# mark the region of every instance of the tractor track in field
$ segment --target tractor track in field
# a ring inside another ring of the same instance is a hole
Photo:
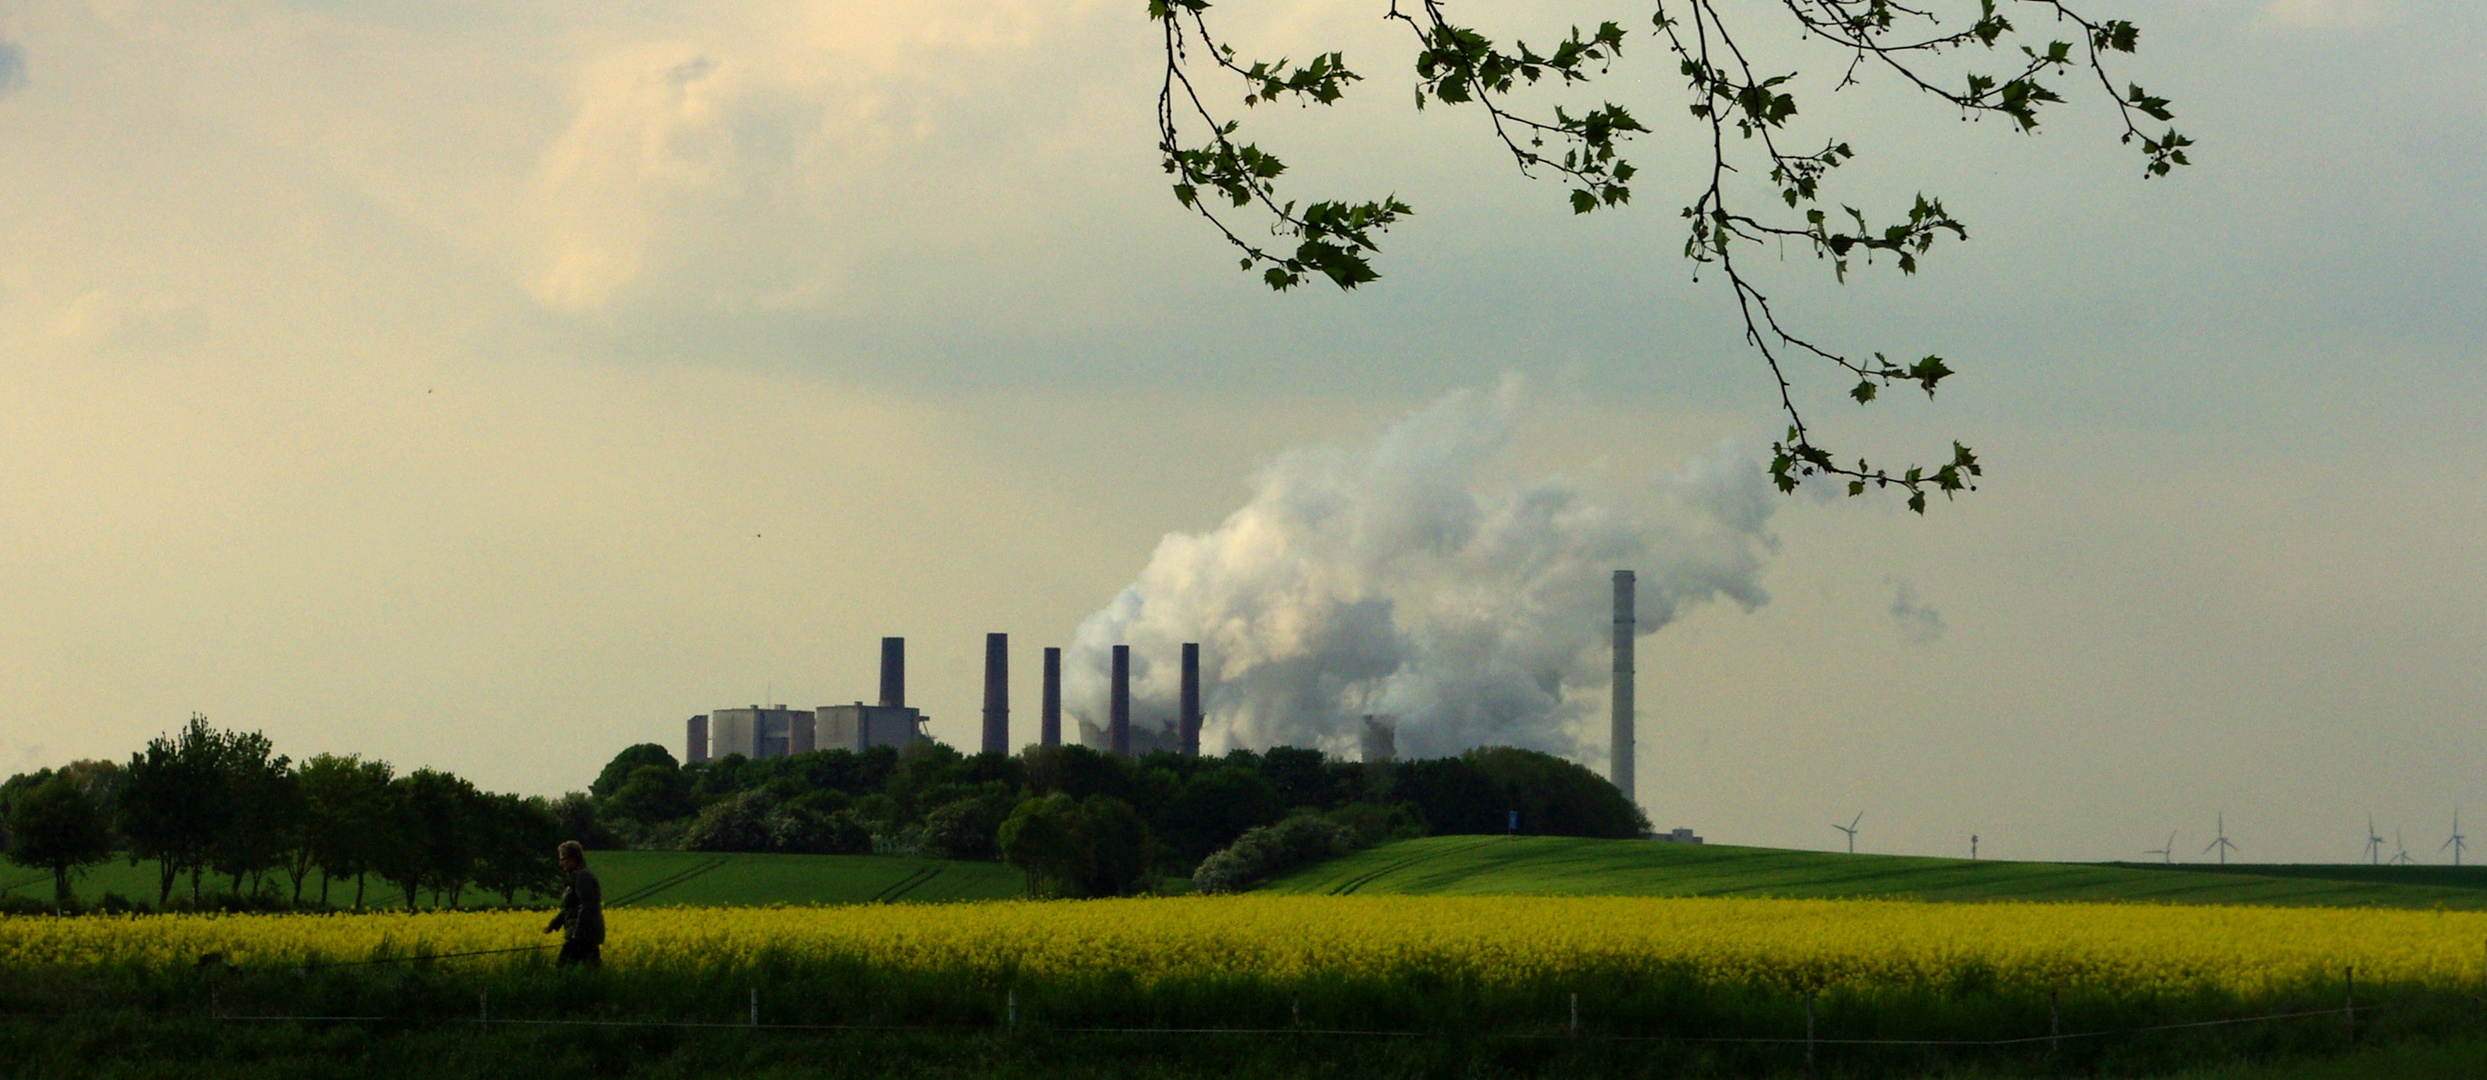
[[[1389,864],[1377,869],[1352,877],[1329,890],[1327,894],[1335,896],[1349,895],[1385,875],[1440,857],[1470,851],[1501,839],[1497,837],[1468,844],[1442,848]]]
[[[729,860],[720,856],[705,860],[693,866],[668,875],[628,893],[621,898],[607,903],[605,907],[620,907],[640,901],[701,876],[722,866]]]
[[[878,903],[888,903],[897,901],[916,888],[928,882],[940,874],[943,868],[937,865],[923,868],[909,874],[874,896],[871,902]]]

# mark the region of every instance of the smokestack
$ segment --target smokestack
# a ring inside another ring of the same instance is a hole
[[[905,707],[904,637],[884,637],[881,642],[880,705],[886,707]]]
[[[1007,754],[1009,750],[1007,635],[1003,633],[988,633],[986,639],[984,717],[982,749],[985,753]]]
[[[1130,650],[1128,645],[1117,644],[1112,647],[1109,728],[1110,748],[1114,755],[1128,757],[1131,753],[1130,730]]]
[[[1634,768],[1636,751],[1634,685],[1635,613],[1636,576],[1632,570],[1617,570],[1613,576],[1613,641],[1611,773],[1614,784],[1628,801],[1638,804]]]
[[[1040,707],[1040,745],[1051,747],[1061,745],[1061,648],[1048,647],[1043,650],[1042,673],[1043,686]]]
[[[1187,757],[1199,757],[1200,730],[1202,726],[1200,662],[1198,643],[1183,643],[1181,650],[1181,681],[1179,715],[1180,753]]]

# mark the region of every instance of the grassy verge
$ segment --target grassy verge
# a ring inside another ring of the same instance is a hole
[[[1118,1080],[1259,1078],[1614,1077],[1685,1078],[1872,1077],[1989,1080],[2082,1077],[2183,1080],[2448,1080],[2477,1077],[2487,1065],[2487,1042],[2456,1037],[2378,1039],[2364,1046],[2164,1046],[2130,1049],[2113,1060],[1920,1055],[1899,1061],[1826,1050],[1809,1073],[1800,1052],[1734,1054],[1670,1045],[1453,1037],[1412,1040],[1231,1036],[1067,1035],[1043,1032],[793,1032],[640,1028],[477,1028],[320,1024],[237,1024],[104,1013],[43,1025],[0,1017],[0,1079],[78,1077],[90,1080],[326,1080],[335,1076],[555,1080],[572,1077],[720,1078],[829,1077],[1050,1077]]]

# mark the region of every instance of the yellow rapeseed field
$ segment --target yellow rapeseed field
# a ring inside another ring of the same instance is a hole
[[[1995,984],[2122,992],[2209,989],[2251,996],[2334,977],[2353,964],[2360,980],[2453,989],[2479,986],[2487,956],[2487,913],[2363,909],[1590,897],[1242,897],[819,907],[627,909],[611,912],[607,964],[615,969],[742,966],[772,954],[852,957],[895,968],[946,971],[991,978],[1124,975],[1143,985],[1176,976],[1393,977],[1420,974],[1505,986],[1594,971],[1689,968],[1714,981],[1810,988],[1939,985],[1973,969]],[[542,945],[542,913],[478,913],[0,919],[0,966],[184,966],[211,952],[237,964],[274,966]],[[543,952],[452,961],[481,967],[545,963]]]

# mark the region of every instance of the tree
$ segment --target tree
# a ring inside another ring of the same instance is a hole
[[[1802,71],[1760,66],[1754,45],[1793,32],[1824,61],[1832,93],[1880,76],[1968,119],[1993,118],[2033,132],[2065,79],[2093,80],[2121,123],[2121,140],[2140,149],[2146,178],[2185,165],[2191,140],[2171,127],[2153,136],[2141,124],[2173,120],[2169,101],[2130,83],[2119,93],[2109,59],[2137,51],[2140,29],[2128,20],[2088,18],[2068,0],[1787,0],[1731,7],[1721,0],[1650,0],[1649,31],[1685,82],[1680,104],[1709,156],[1683,210],[1686,259],[1720,279],[1741,314],[1745,339],[1774,379],[1788,433],[1774,445],[1772,474],[1783,492],[1815,474],[1844,479],[1850,496],[1895,485],[1908,491],[1908,507],[1922,514],[1929,489],[1951,497],[1983,473],[1974,452],[1956,441],[1940,466],[1842,465],[1799,408],[1801,364],[1824,372],[1862,406],[1896,384],[1913,384],[1930,396],[1954,369],[1939,355],[1901,363],[1789,328],[1740,257],[1745,252],[1809,251],[1843,283],[1854,261],[1884,259],[1904,275],[1944,237],[1965,242],[1968,226],[1923,192],[1904,210],[1883,220],[1830,200],[1829,180],[1858,154],[1839,136],[1796,142]],[[1279,101],[1329,105],[1362,79],[1339,52],[1316,53],[1310,62],[1245,61],[1209,29],[1209,0],[1149,0],[1166,58],[1156,105],[1161,155],[1178,203],[1198,215],[1273,289],[1286,290],[1317,274],[1344,290],[1375,280],[1376,236],[1415,211],[1397,198],[1302,203],[1279,194],[1282,159],[1237,135],[1240,128],[1193,79],[1196,71],[1240,80],[1244,107]],[[1416,43],[1415,104],[1474,107],[1522,175],[1556,178],[1576,215],[1618,209],[1630,201],[1639,168],[1624,154],[1633,136],[1652,133],[1635,111],[1613,101],[1534,108],[1519,101],[1535,87],[1567,91],[1609,77],[1631,37],[1616,20],[1571,32],[1543,51],[1516,38],[1507,43],[1450,19],[1444,0],[1387,0],[1382,16],[1405,27]],[[1281,244],[1256,243],[1238,216],[1256,217]],[[2010,16],[2021,11],[2037,15],[2027,31]]]
[[[1252,770],[1236,765],[1227,765],[1198,774],[1184,782],[1161,816],[1165,841],[1175,859],[1189,865],[1232,843],[1250,829],[1277,823],[1286,812],[1287,803],[1277,787]]]
[[[397,841],[383,849],[373,868],[402,891],[409,911],[416,909],[421,889],[433,889],[436,906],[455,907],[461,890],[474,879],[477,848],[474,832],[480,798],[470,783],[447,773],[423,767],[390,783],[392,830]]]
[[[1633,804],[1605,778],[1576,763],[1549,754],[1507,747],[1469,749],[1462,758],[1487,780],[1502,808],[1521,812],[1521,833],[1623,839],[1640,837],[1650,829],[1647,821]]]
[[[660,744],[644,743],[626,748],[607,764],[590,787],[590,794],[599,798],[611,797],[640,767],[659,766],[668,770],[680,770],[680,765],[670,752]]]
[[[159,907],[169,904],[174,881],[184,870],[191,874],[193,904],[201,900],[201,878],[215,843],[232,824],[233,807],[225,787],[222,757],[227,741],[199,714],[195,714],[178,734],[159,736],[131,758],[120,800],[120,831],[129,840],[131,862],[154,858],[159,866]]]
[[[251,895],[258,892],[265,873],[287,863],[287,854],[300,845],[301,799],[288,757],[274,753],[272,742],[260,732],[222,732],[215,757],[228,823],[208,847],[208,860],[216,870],[231,877],[233,894],[244,895],[243,880],[249,878]]]
[[[684,834],[684,843],[690,850],[708,852],[764,852],[770,849],[770,818],[778,808],[776,798],[765,790],[756,789],[743,792],[711,803],[701,811]]]
[[[1026,873],[1029,893],[1036,896],[1082,896],[1090,873],[1090,854],[1085,845],[1078,804],[1067,795],[1059,792],[1022,801],[998,829],[998,846],[1004,860]]]
[[[551,809],[558,821],[565,838],[578,841],[586,850],[603,850],[617,845],[616,839],[600,820],[595,800],[588,793],[572,791],[552,802]]]
[[[395,843],[389,789],[394,771],[386,761],[363,761],[356,755],[321,754],[305,762],[297,772],[305,814],[301,851],[322,873],[321,905],[328,904],[330,882],[348,877],[356,881],[354,907],[361,908],[364,897],[364,879],[385,846]]]
[[[929,858],[962,860],[991,859],[996,853],[996,833],[998,824],[982,799],[965,798],[943,804],[926,815],[918,849],[919,854]]]
[[[1092,795],[1081,802],[1079,819],[1088,856],[1087,896],[1119,896],[1138,892],[1155,860],[1155,842],[1145,820],[1132,805],[1108,795]]]
[[[559,876],[554,850],[566,836],[549,800],[506,794],[483,794],[476,807],[481,811],[478,851],[474,863],[477,886],[502,897],[505,906],[515,907],[519,892],[547,893],[556,889]]]
[[[603,809],[612,818],[652,825],[688,816],[697,809],[688,778],[678,768],[657,764],[636,767],[628,777],[604,802]]]
[[[111,839],[108,821],[97,801],[71,775],[55,774],[8,802],[6,856],[24,866],[49,868],[55,877],[57,907],[65,912],[74,902],[73,877],[86,867],[104,861],[111,856]]]

